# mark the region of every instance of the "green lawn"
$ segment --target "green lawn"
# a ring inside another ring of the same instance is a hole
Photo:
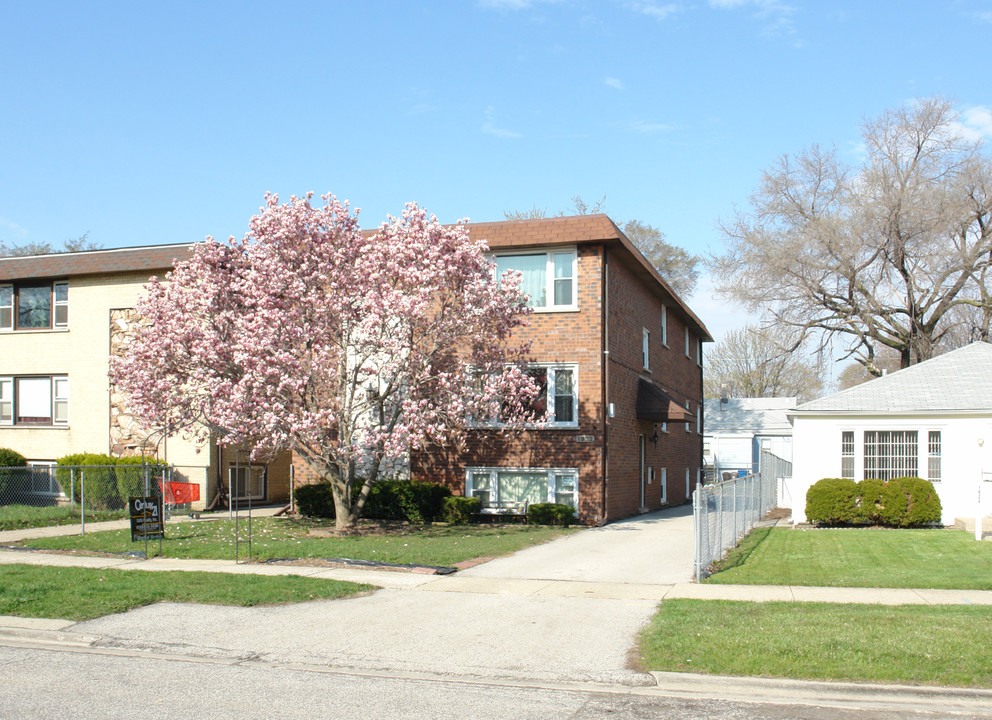
[[[639,636],[644,670],[691,672],[744,676],[766,676],[810,679],[927,684],[992,688],[992,608],[969,606],[890,606],[776,602],[760,603],[717,601],[672,600],[663,602],[657,615]]]
[[[346,558],[399,563],[446,566],[474,558],[507,554],[531,545],[547,541],[574,530],[557,527],[517,525],[422,526],[402,525],[386,534],[327,538],[308,535],[308,529],[320,521],[283,518],[255,518],[252,522],[252,558],[260,560],[275,558]],[[195,522],[190,521],[166,524],[166,538],[162,544],[162,556],[179,558],[233,559],[235,550],[233,522],[226,519]],[[119,553],[144,549],[144,542],[132,543],[129,529],[24,541],[23,545],[31,547]],[[238,526],[241,540],[247,540],[249,524],[243,519]],[[149,553],[158,553],[159,542],[149,541]],[[238,551],[241,557],[246,557],[247,546],[243,543]]]
[[[2,565],[0,569],[0,615],[78,620],[90,619],[162,601],[248,606],[283,604],[344,597],[375,589],[371,586],[346,582],[291,576],[264,576],[198,572],[122,570],[20,565]]]
[[[758,528],[754,531],[719,565],[720,569],[706,581],[711,583],[859,587],[974,589],[992,589],[992,543],[975,541],[972,534],[959,530],[937,529],[891,529],[869,528],[817,529]]]
[[[78,504],[74,509],[67,506],[53,506],[39,507],[24,505],[0,506],[0,531],[57,525],[79,524],[81,520]],[[88,509],[86,513],[86,522],[93,522],[105,520],[121,519],[127,517],[127,510],[110,510],[96,511]]]

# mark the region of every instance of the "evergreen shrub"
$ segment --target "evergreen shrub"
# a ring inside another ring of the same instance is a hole
[[[312,484],[302,485],[295,488],[294,496],[297,512],[307,517],[324,518],[335,518],[335,509],[331,485],[327,482],[319,482]]]
[[[478,512],[481,506],[481,500],[477,497],[450,496],[444,499],[441,516],[444,521],[450,524],[457,525],[462,525],[467,524],[471,521],[472,515]]]
[[[527,506],[527,523],[537,525],[557,525],[568,526],[576,521],[575,510],[571,506],[557,503],[534,503]]]
[[[808,521],[812,523],[827,525],[840,525],[851,524],[859,520],[859,510],[857,502],[858,494],[857,484],[852,480],[839,478],[824,478],[812,485],[807,492],[806,499],[806,513]]]

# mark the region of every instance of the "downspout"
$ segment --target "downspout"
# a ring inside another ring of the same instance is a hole
[[[604,242],[603,249],[603,264],[601,298],[601,311],[602,375],[601,379],[603,424],[602,497],[600,524],[605,524],[607,519],[609,442],[609,406],[608,402],[609,394],[609,330],[608,326],[609,312],[609,274],[608,247]]]

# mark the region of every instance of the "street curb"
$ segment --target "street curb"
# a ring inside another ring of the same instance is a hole
[[[949,712],[975,712],[975,707],[992,708],[992,689],[920,685],[862,683],[842,681],[808,680],[651,671],[659,691],[685,696],[716,697],[731,700],[847,706],[852,704],[857,707],[883,706],[888,708],[899,706],[920,710],[926,708]]]

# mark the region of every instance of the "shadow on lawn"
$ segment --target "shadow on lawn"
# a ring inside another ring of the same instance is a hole
[[[725,558],[713,564],[713,574],[744,565],[757,548],[767,539],[772,529],[770,526],[762,528],[756,528],[743,539],[739,545],[731,550]]]

